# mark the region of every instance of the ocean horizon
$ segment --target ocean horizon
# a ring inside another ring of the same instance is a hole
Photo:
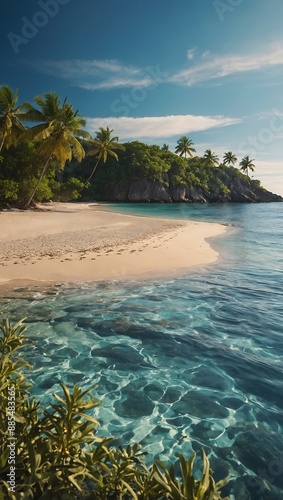
[[[56,285],[41,291],[25,286],[2,292],[0,303],[1,317],[9,317],[13,322],[27,316],[27,334],[32,344],[25,351],[25,357],[33,366],[31,395],[49,406],[53,393],[60,390],[60,381],[70,385],[75,382],[84,388],[99,384],[93,396],[104,403],[93,413],[101,423],[98,436],[114,435],[116,446],[140,442],[150,461],[157,458],[171,464],[181,452],[187,457],[203,448],[209,457],[216,481],[228,475],[231,481],[222,492],[236,500],[278,499],[283,497],[283,346],[282,281],[283,259],[283,207],[281,203],[259,204],[103,204],[104,209],[134,215],[222,223],[229,227],[223,236],[209,239],[210,244],[219,254],[218,262],[190,270],[183,276],[129,280],[115,276],[110,280],[95,283],[85,282]]]

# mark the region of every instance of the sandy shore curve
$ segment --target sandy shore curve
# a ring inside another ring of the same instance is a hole
[[[185,273],[192,267],[209,264],[217,260],[218,254],[205,239],[223,234],[227,228],[222,224],[142,217],[103,211],[103,206],[83,203],[49,203],[39,205],[42,211],[4,211],[0,213],[0,283],[6,283],[12,280],[55,282],[111,280],[145,277],[173,276]]]

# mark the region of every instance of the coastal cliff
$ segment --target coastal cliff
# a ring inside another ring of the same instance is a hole
[[[216,165],[210,163],[203,157],[183,158],[169,151],[163,151],[159,146],[150,146],[135,140],[134,142],[124,144],[124,150],[120,152],[118,160],[109,157],[106,165],[100,164],[90,185],[82,194],[85,201],[96,200],[100,201],[131,202],[158,202],[162,203],[181,202],[195,202],[199,203],[212,202],[224,203],[229,202],[282,202],[283,198],[264,189],[258,180],[250,178],[249,173],[243,174],[240,169],[233,166],[228,166],[223,163]],[[80,176],[84,171],[84,179],[93,169],[93,160],[87,156],[75,170],[71,169],[70,174]]]
[[[95,197],[101,201],[140,202],[172,203],[170,202],[199,202],[197,203],[214,202],[222,203],[229,202],[282,202],[283,198],[260,187],[256,187],[254,181],[248,182],[246,179],[232,178],[227,175],[226,184],[227,190],[219,189],[209,189],[209,187],[195,186],[189,187],[181,185],[173,185],[169,186],[164,183],[156,181],[152,181],[145,178],[137,180],[121,180],[115,183],[106,184]]]

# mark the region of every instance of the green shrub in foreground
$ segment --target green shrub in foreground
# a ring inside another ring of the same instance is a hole
[[[17,353],[26,343],[24,319],[12,326],[8,320],[0,326],[0,434],[0,499],[39,499],[64,500],[85,498],[96,500],[117,499],[152,500],[156,499],[191,500],[222,500],[220,489],[229,481],[226,479],[215,484],[206,455],[202,450],[203,468],[201,480],[194,480],[193,469],[195,454],[187,461],[181,454],[175,466],[168,467],[158,460],[149,469],[142,458],[147,454],[140,451],[142,447],[138,444],[124,448],[110,448],[111,438],[99,438],[96,434],[99,423],[88,412],[101,404],[93,399],[91,393],[96,387],[84,392],[75,383],[71,391],[62,383],[62,395],[55,394],[55,400],[50,411],[45,410],[42,417],[37,401],[29,397],[28,389],[30,385],[22,370],[32,367]]]

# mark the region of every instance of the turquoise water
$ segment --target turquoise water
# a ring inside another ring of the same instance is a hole
[[[173,462],[179,451],[187,455],[204,448],[209,456],[216,479],[229,475],[232,479],[224,492],[237,500],[283,499],[283,290],[283,204],[186,205],[114,204],[106,208],[141,215],[222,222],[231,226],[225,236],[213,239],[211,243],[222,255],[217,263],[175,279],[160,279],[131,282],[82,283],[76,286],[56,286],[46,294],[22,288],[6,294],[1,298],[1,311],[15,319],[28,315],[29,336],[34,342],[27,351],[27,357],[34,366],[32,394],[48,405],[52,394],[59,389],[60,380],[70,384],[77,382],[85,388],[97,383],[96,397],[104,401],[95,414],[102,423],[100,435],[116,435],[118,444],[140,441],[151,457]]]

